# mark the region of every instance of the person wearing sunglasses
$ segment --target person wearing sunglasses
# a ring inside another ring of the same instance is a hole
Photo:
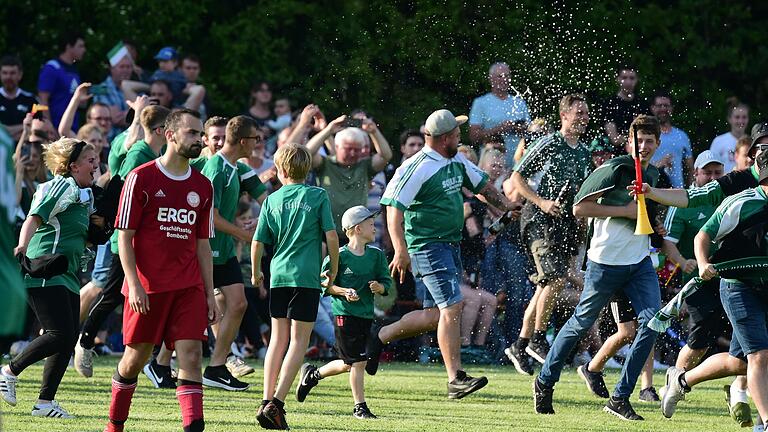
[[[255,122],[248,116],[238,116],[229,120],[226,125],[224,145],[206,163],[201,172],[212,182],[214,191],[214,217],[215,236],[210,241],[213,258],[213,278],[216,300],[222,313],[222,320],[218,325],[213,326],[216,342],[210,362],[203,375],[203,385],[231,391],[243,391],[249,388],[249,384],[238,380],[228,366],[233,360],[230,349],[239,329],[247,307],[242,274],[235,252],[234,239],[248,243],[252,240],[255,229],[255,221],[251,221],[241,228],[235,224],[235,216],[241,193],[241,183],[245,177],[256,179],[257,187],[248,191],[251,197],[262,203],[266,196],[266,188],[259,180],[254,170],[249,171],[243,175],[240,174],[238,159],[250,157],[257,142],[261,142],[262,136],[258,131]],[[251,367],[248,374],[254,371]]]

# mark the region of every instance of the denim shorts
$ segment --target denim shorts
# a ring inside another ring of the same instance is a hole
[[[739,344],[744,356],[760,351],[768,349],[768,322],[765,317],[768,312],[768,303],[765,294],[761,295],[755,288],[743,283],[721,280],[720,293],[723,306],[733,327],[733,339],[737,340],[738,344],[731,344],[730,355],[734,357],[739,357]]]
[[[110,248],[110,242],[98,246],[96,256],[94,262],[94,267],[91,276],[92,283],[99,288],[104,288],[107,281],[113,255]]]
[[[460,282],[463,273],[460,255],[460,249],[457,243],[436,243],[427,244],[417,251],[410,253],[412,270],[415,280],[417,293],[423,292],[423,308],[437,307],[444,309],[461,301]]]

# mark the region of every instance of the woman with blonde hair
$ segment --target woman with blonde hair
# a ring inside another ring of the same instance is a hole
[[[79,318],[79,296],[80,282],[78,276],[81,266],[81,257],[85,251],[89,224],[93,210],[93,194],[90,188],[94,181],[94,174],[98,168],[96,154],[93,146],[85,142],[69,138],[63,138],[46,146],[44,153],[44,163],[55,176],[52,180],[41,184],[35,193],[30,211],[22,227],[18,245],[14,250],[14,255],[21,254],[33,259],[49,254],[62,254],[67,258],[68,266],[65,273],[44,280],[25,276],[29,305],[45,331],[42,335],[31,342],[25,350],[0,369],[0,395],[8,404],[15,406],[17,376],[33,364],[45,359],[41,389],[31,414],[37,417],[74,418],[55,401],[56,392],[72,355],[78,332]],[[98,225],[102,221],[93,220]]]

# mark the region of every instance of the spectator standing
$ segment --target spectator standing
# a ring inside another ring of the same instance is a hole
[[[199,57],[194,54],[188,54],[183,57],[181,64],[181,71],[187,82],[186,88],[189,89],[193,86],[198,85],[199,77],[201,70],[201,62]],[[204,122],[208,118],[211,111],[211,105],[207,92],[199,106],[198,110],[201,114],[201,118]]]
[[[589,108],[583,96],[576,94],[563,96],[559,105],[561,130],[540,138],[531,145],[511,175],[512,184],[526,200],[521,219],[521,233],[532,257],[536,273],[530,278],[537,287],[528,307],[536,312],[526,314],[535,317],[534,328],[526,321],[517,340],[509,349],[516,368],[525,370],[529,355],[542,364],[549,350],[546,335],[555,298],[565,285],[571,262],[583,240],[579,234],[580,230],[571,209],[576,189],[592,171],[591,153],[581,139],[589,120]],[[539,179],[535,190],[528,183],[535,179]]]
[[[673,188],[682,188],[693,182],[693,158],[691,145],[688,135],[680,129],[672,125],[671,120],[674,108],[672,97],[666,92],[658,92],[654,97],[651,106],[651,111],[658,120],[661,126],[661,142],[651,162],[667,174],[671,182]]]
[[[127,127],[126,120],[126,114],[129,107],[122,89],[122,85],[123,81],[129,80],[133,71],[134,64],[127,48],[121,41],[108,52],[107,56],[109,64],[109,74],[103,82],[98,86],[98,90],[94,93],[94,102],[100,103],[109,107],[111,118],[111,129],[107,132],[109,142]]]
[[[736,161],[735,152],[737,141],[745,135],[746,128],[749,122],[749,107],[745,104],[740,102],[736,97],[728,98],[727,120],[730,126],[730,131],[715,137],[711,144],[710,149],[718,159],[725,162],[725,167],[724,169],[726,174],[735,169],[736,165]]]
[[[460,287],[462,268],[458,244],[463,226],[463,197],[461,191],[463,186],[475,193],[483,195],[488,203],[513,214],[519,210],[519,204],[510,202],[488,181],[488,176],[458,152],[460,125],[468,121],[466,116],[455,117],[449,110],[434,111],[427,119],[425,127],[426,147],[402,164],[388,185],[381,203],[387,207],[388,227],[395,253],[390,266],[391,274],[402,282],[412,266],[417,282],[425,286],[424,309],[407,313],[399,321],[381,328],[372,338],[366,370],[369,374],[376,374],[381,352],[385,345],[396,340],[421,334],[437,328],[438,342],[446,369],[448,398],[460,399],[484,387],[488,382],[486,377],[472,377],[462,369],[460,354],[460,329],[462,302]]]
[[[330,123],[307,143],[307,149],[313,157],[312,166],[316,171],[320,186],[328,191],[331,202],[332,213],[340,239],[347,239],[341,227],[341,218],[346,209],[359,205],[366,205],[370,182],[374,175],[385,168],[392,155],[389,145],[376,124],[369,118],[363,120],[362,128],[350,127],[339,130],[347,116],[341,116]],[[318,151],[325,141],[333,132],[337,132],[333,138],[335,155],[331,156],[324,156]],[[361,154],[369,136],[377,153],[371,157],[362,159]]]
[[[752,141],[750,136],[745,135],[737,141],[734,152],[734,161],[735,165],[733,171],[738,171],[747,170],[755,161],[748,155],[751,147]]]
[[[0,88],[0,123],[6,127],[13,140],[18,140],[23,129],[23,122],[27,113],[31,111],[33,104],[37,103],[37,98],[31,93],[20,88],[19,85],[23,76],[23,70],[21,61],[16,56],[5,56],[0,59],[0,79],[2,82],[2,88]]]
[[[646,108],[637,95],[636,90],[638,83],[638,75],[636,69],[631,66],[622,66],[617,69],[616,81],[619,87],[618,92],[604,103],[603,112],[605,124],[601,125],[605,128],[605,133],[613,147],[612,151],[617,154],[621,154],[627,142],[627,136],[630,124],[637,116],[646,112]]]
[[[250,95],[250,106],[245,114],[248,115],[254,119],[259,127],[264,129],[268,129],[266,122],[271,119],[272,113],[270,109],[270,105],[272,101],[272,94],[271,85],[265,81],[257,81],[252,85]],[[269,134],[271,130],[265,130],[265,132]]]
[[[33,259],[46,254],[59,253],[67,256],[68,266],[65,273],[46,279],[33,278],[27,275],[25,279],[30,305],[45,332],[34,340],[18,355],[0,370],[0,393],[11,406],[17,405],[15,387],[18,375],[30,366],[46,358],[40,394],[31,414],[36,417],[74,418],[54,400],[71,356],[79,323],[79,274],[94,203],[91,188],[97,166],[94,148],[85,142],[67,138],[63,138],[48,146],[45,155],[45,164],[55,175],[54,179],[42,185],[35,193],[31,210],[24,223],[14,255],[21,253]]]
[[[49,110],[44,112],[44,116],[52,121],[53,125],[57,128],[66,108],[81,80],[75,64],[82,59],[86,51],[84,38],[78,33],[61,35],[59,42],[60,55],[56,58],[49,60],[42,68],[38,80],[38,98],[41,104],[49,106]],[[75,132],[78,124],[78,118],[76,114],[73,122]]]
[[[491,92],[475,99],[472,104],[469,121],[470,125],[469,132],[470,139],[478,146],[486,142],[489,136],[500,134],[504,136],[504,143],[507,150],[507,167],[513,166],[513,149],[517,148],[518,143],[525,132],[531,120],[527,104],[521,97],[509,93],[511,82],[510,67],[505,63],[496,63],[490,66],[488,76],[491,86]]]

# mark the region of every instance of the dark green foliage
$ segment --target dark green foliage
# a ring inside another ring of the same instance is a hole
[[[0,0],[5,19],[0,25],[0,52],[20,54],[26,66],[23,88],[35,89],[38,66],[56,54],[56,36],[66,29],[80,29],[86,34],[88,53],[79,68],[84,79],[99,83],[106,75],[105,54],[123,36],[135,40],[140,50],[140,64],[150,71],[156,68],[151,58],[161,46],[172,45],[202,57],[203,76],[217,113],[235,115],[247,108],[250,86],[256,78],[273,81],[276,95],[288,95],[300,106],[312,100],[332,117],[362,106],[376,118],[392,141],[403,128],[417,126],[433,110],[444,106],[458,113],[468,113],[472,98],[487,91],[486,71],[491,63],[504,60],[512,66],[514,87],[522,92],[529,87],[533,95],[527,97],[534,115],[555,119],[556,102],[565,91],[584,91],[593,99],[614,93],[613,69],[621,63],[637,64],[641,75],[640,95],[649,96],[658,88],[669,88],[678,101],[674,122],[690,134],[697,152],[707,147],[716,133],[726,132],[725,99],[734,94],[752,106],[751,122],[762,119],[759,108],[768,98],[765,69],[768,64],[761,20],[768,8],[758,2],[699,0],[625,2],[614,0],[600,2],[564,1],[545,2],[529,0],[502,2],[486,0],[408,1],[221,1],[139,0],[124,2],[100,0],[58,1]]]

